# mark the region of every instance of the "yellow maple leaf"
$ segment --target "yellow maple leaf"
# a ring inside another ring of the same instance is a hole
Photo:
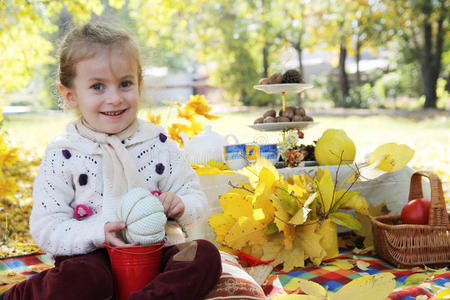
[[[316,197],[316,193],[312,193],[314,194],[309,195],[308,199],[305,202],[302,208],[299,209],[296,213],[289,221],[290,224],[296,225],[300,225],[305,223],[309,214],[311,210],[308,206],[313,202]]]
[[[437,295],[436,294],[436,299],[448,299],[447,295],[448,296],[450,296],[450,288],[449,288],[439,291]]]
[[[239,251],[233,249],[229,247],[223,245],[219,245],[218,248],[218,250],[234,255],[236,255]]]
[[[263,252],[263,256],[260,258],[263,260],[272,260],[276,259],[281,251],[282,251],[283,247],[282,240],[283,242],[283,235],[280,233],[276,233],[272,235],[271,235],[267,242],[262,245]],[[273,263],[272,264],[273,266],[277,266]]]
[[[152,123],[156,125],[162,124],[161,123],[161,115],[157,114],[154,114],[149,111],[147,111],[147,119],[144,121],[147,123]]]
[[[221,161],[217,161],[212,159],[208,161],[207,161],[206,165],[209,167],[213,168],[217,168],[223,170],[229,170],[229,169],[225,162]]]
[[[381,300],[386,298],[392,291],[395,287],[396,284],[395,277],[392,273],[386,272],[388,273],[380,273],[373,275],[357,278],[345,285],[339,290],[330,298],[333,300],[357,300],[361,299],[370,300]]]
[[[378,147],[370,156],[369,165],[374,165],[378,169],[387,172],[392,172],[397,171],[405,167],[414,155],[415,151],[406,145],[402,144],[392,143],[387,143]]]
[[[223,244],[224,243],[224,239],[226,235],[235,222],[237,220],[236,219],[230,216],[223,213],[216,213],[209,216],[208,222],[210,226],[214,231],[216,235],[216,240],[219,244]]]
[[[314,176],[306,174],[300,175],[294,174],[292,178],[293,184],[301,186],[309,187],[307,186],[311,185],[312,187],[313,181],[314,183],[313,177]],[[318,172],[320,170],[319,168]]]
[[[364,215],[370,215],[370,214],[367,202],[365,198],[361,196],[358,195],[358,192],[352,192],[348,191],[343,197],[342,199],[344,199],[340,203],[339,208],[346,209],[353,209],[358,212]],[[339,190],[336,194],[338,195],[338,198],[343,190]]]
[[[369,216],[375,217],[376,216],[385,215],[389,212],[387,209],[386,204],[384,201],[376,205],[369,203],[369,209],[370,216],[366,215],[356,212],[355,216],[361,224],[362,228],[360,233],[364,238],[363,245],[364,243],[364,248],[360,249],[354,248],[353,252],[358,254],[368,253],[366,252],[372,251],[373,247],[373,239],[372,224]]]
[[[412,274],[405,279],[404,284],[406,286],[414,286],[419,284],[427,280],[432,275],[423,273],[414,273],[416,274]]]
[[[300,176],[294,173],[293,177],[289,178],[288,181],[289,185],[288,186],[288,191],[289,193],[293,193],[298,197],[301,199],[307,199],[310,193],[309,188],[310,187],[312,188],[313,179],[311,177],[304,175]]]
[[[194,110],[188,107],[183,107],[185,108],[178,108],[177,111],[177,116],[180,118],[187,119],[185,120],[191,121],[195,118],[195,114]]]
[[[322,212],[327,213],[332,209],[333,202],[334,198],[334,187],[335,187],[332,176],[327,168],[321,177],[318,175],[319,180],[318,178],[315,182],[315,186],[318,193],[319,203],[321,207]],[[318,173],[319,174],[319,170]]]
[[[339,254],[338,250],[337,231],[337,226],[329,219],[325,219],[322,223],[317,225],[316,233],[321,236],[320,244],[325,252],[325,257],[319,259],[320,257],[312,261],[316,265],[320,264],[323,259],[327,259],[335,257]]]
[[[362,231],[362,227],[359,221],[352,215],[351,214],[338,211],[336,211],[329,214],[329,219],[334,223],[338,225],[344,226],[351,229],[356,230],[360,232]]]
[[[239,250],[248,245],[257,244],[263,244],[267,239],[264,233],[267,229],[265,225],[255,221],[252,217],[242,216],[237,219],[237,220],[229,230],[227,234],[224,239],[226,245],[234,249]]]
[[[185,107],[189,110],[191,110],[197,114],[202,116],[210,120],[213,119],[218,119],[219,117],[208,113],[213,109],[209,105],[208,107],[208,102],[203,95],[191,95],[188,102],[187,102]]]
[[[306,221],[308,214],[310,211],[310,209],[305,207],[304,207],[300,209],[295,213],[295,215],[289,220],[289,224],[295,225],[299,225],[304,223]]]
[[[263,255],[263,247],[262,249],[263,244],[253,244],[255,245],[250,245],[243,249],[244,252],[249,254],[257,258],[261,258]]]
[[[369,203],[369,208],[370,216],[376,217],[377,216],[385,215],[389,213],[389,210],[387,209],[386,202],[384,201],[380,203],[376,205],[376,204]]]
[[[275,300],[325,300],[325,299],[320,297],[309,295],[304,295],[293,294],[289,295],[286,295],[273,297],[272,299]]]
[[[281,251],[275,262],[283,263],[283,267],[282,271],[285,272],[289,272],[293,270],[294,268],[299,267],[304,267],[305,256],[304,255],[304,251],[302,248],[298,247],[293,247],[292,249],[288,249],[286,248]]]
[[[232,192],[228,192],[222,195],[221,195],[219,200],[224,213],[231,216],[236,219],[242,216],[251,216],[253,213],[253,209],[251,203],[249,203],[244,195],[237,193]]]
[[[255,162],[255,163],[237,171],[238,173],[247,177],[248,177],[250,184],[252,187],[256,187],[260,180],[260,176],[259,176],[262,169],[265,168],[272,173],[274,177],[274,181],[278,181],[280,177],[280,176],[277,170],[272,163],[268,160],[262,157],[258,157]]]
[[[310,259],[315,265],[319,265],[327,254],[324,248],[321,243],[323,236],[319,235],[316,231],[318,224],[313,224],[309,225],[305,225],[296,227],[296,237],[295,241],[305,252],[305,259]]]
[[[305,294],[315,296],[324,299],[326,298],[327,292],[321,285],[315,282],[303,279],[298,279],[299,288],[305,293]]]
[[[285,230],[286,227],[290,225],[288,223],[291,218],[291,217],[284,208],[282,204],[280,199],[277,197],[273,197],[272,199],[272,203],[275,209],[275,217],[274,222],[280,232]]]
[[[302,200],[293,193],[289,193],[288,188],[289,183],[281,178],[278,182],[273,193],[280,199],[283,209],[291,216],[295,215],[299,208],[302,207]]]
[[[342,269],[349,270],[354,268],[354,266],[350,261],[343,259],[337,259],[331,262],[327,263],[327,265],[335,266],[340,269]]]
[[[271,188],[268,188],[265,182],[261,182],[256,186],[254,197],[252,203],[254,209],[262,209],[263,215],[264,215],[262,219],[257,218],[263,222],[268,223],[272,221],[275,213],[275,209],[271,201],[271,191],[270,193]]]
[[[370,266],[370,263],[360,260],[357,260],[356,263],[357,266],[360,270],[367,271],[369,266]]]
[[[183,141],[181,137],[178,135],[182,132],[184,132],[190,137],[192,137],[192,135],[190,136],[188,132],[190,127],[184,124],[173,123],[167,128],[169,136],[172,140],[174,140],[180,144],[182,147],[183,145]]]
[[[282,300],[323,300],[327,299],[334,300],[357,300],[361,299],[374,300],[381,300],[386,298],[392,291],[395,287],[396,282],[395,277],[392,273],[378,273],[380,274],[371,275],[354,279],[337,291],[334,295],[327,292],[323,287],[316,283],[302,279],[298,279],[298,287],[308,295],[290,295],[274,297],[273,299]],[[290,287],[291,289],[296,286],[293,282]]]

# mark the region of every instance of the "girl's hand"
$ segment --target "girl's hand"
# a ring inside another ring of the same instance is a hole
[[[164,212],[168,218],[174,217],[173,218],[179,217],[184,213],[185,207],[180,197],[178,197],[175,193],[171,192],[163,192],[159,197],[159,199],[163,205],[164,209]]]
[[[125,223],[119,222],[109,222],[104,225],[105,236],[105,240],[109,245],[114,246],[126,247],[129,246],[137,246],[139,243],[136,242],[131,244],[127,244],[118,237],[118,232],[123,229],[125,228]]]

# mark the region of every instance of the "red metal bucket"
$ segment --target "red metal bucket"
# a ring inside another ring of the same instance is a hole
[[[165,241],[157,244],[125,247],[115,247],[111,246],[105,242],[103,244],[107,249],[111,263],[112,271],[115,283],[116,296],[120,300],[127,300],[132,292],[140,290],[145,286],[159,274],[160,270],[162,251]]]

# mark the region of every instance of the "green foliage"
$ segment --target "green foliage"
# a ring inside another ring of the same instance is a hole
[[[0,1],[0,75],[0,89],[7,91],[23,88],[27,85],[34,75],[34,70],[42,64],[54,64],[55,60],[52,54],[54,46],[47,36],[58,31],[58,27],[54,24],[55,18],[61,11],[64,7],[73,17],[75,22],[79,23],[88,21],[91,17],[91,13],[101,14],[103,10],[102,0],[77,0],[41,1],[13,0],[13,1]],[[119,7],[125,1],[117,0],[109,0],[115,7]]]
[[[417,67],[413,64],[404,65],[399,69],[393,72],[387,73],[382,76],[375,82],[374,87],[374,93],[378,99],[392,98],[396,98],[400,96],[404,96],[417,97],[421,95],[421,88],[419,80],[419,75]]]
[[[172,70],[194,70],[200,64],[205,67],[213,85],[225,88],[229,97],[250,105],[265,105],[274,100],[274,96],[266,95],[251,89],[265,73],[282,72],[286,67],[287,57],[283,56],[294,48],[294,58],[306,50],[313,52],[321,47],[336,52],[340,44],[346,45],[349,55],[355,55],[358,49],[376,49],[392,40],[400,41],[403,51],[401,64],[416,62],[412,67],[418,70],[420,66],[419,62],[423,55],[423,25],[427,22],[432,25],[432,32],[436,32],[436,23],[447,11],[446,0],[426,1],[401,0],[397,1],[364,1],[358,0],[300,1],[264,0],[235,2],[226,0],[207,1],[203,0],[77,0],[43,1],[13,0],[0,2],[0,75],[0,90],[8,91],[25,87],[32,78],[45,76],[44,86],[50,86],[55,72],[46,67],[55,63],[55,45],[61,37],[66,26],[60,16],[71,14],[75,23],[88,21],[92,17],[114,22],[136,34],[143,47],[144,63],[167,66]],[[355,87],[350,92],[350,99],[340,99],[333,84],[327,92],[338,106],[365,106],[367,87]],[[450,46],[447,16],[443,24],[444,35],[443,77],[447,79],[449,70],[448,50]],[[55,89],[51,87],[43,97],[52,97]],[[55,108],[56,101],[40,101]],[[37,67],[46,69],[35,74]],[[412,90],[417,91],[415,82]],[[424,13],[432,9],[430,14]]]

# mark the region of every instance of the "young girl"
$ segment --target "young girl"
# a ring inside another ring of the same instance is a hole
[[[176,219],[182,226],[189,226],[200,221],[206,205],[206,199],[199,186],[198,178],[190,166],[183,158],[174,141],[169,140],[161,127],[147,124],[137,119],[138,104],[142,83],[142,70],[137,46],[125,32],[102,25],[89,23],[71,31],[63,41],[60,52],[59,71],[60,89],[66,104],[80,113],[80,119],[68,125],[65,132],[49,145],[35,181],[33,194],[34,202],[30,222],[31,233],[37,245],[55,259],[55,267],[14,286],[4,295],[4,299],[112,299],[114,290],[112,275],[106,250],[101,244],[105,241],[113,246],[128,246],[120,237],[119,233],[126,225],[114,219],[114,211],[120,198],[133,188],[143,186],[149,191],[161,191],[159,197],[167,217]],[[131,294],[130,299],[199,299],[207,294],[215,285],[221,274],[220,255],[215,246],[208,241],[198,240],[163,248],[162,273],[140,291]]]

